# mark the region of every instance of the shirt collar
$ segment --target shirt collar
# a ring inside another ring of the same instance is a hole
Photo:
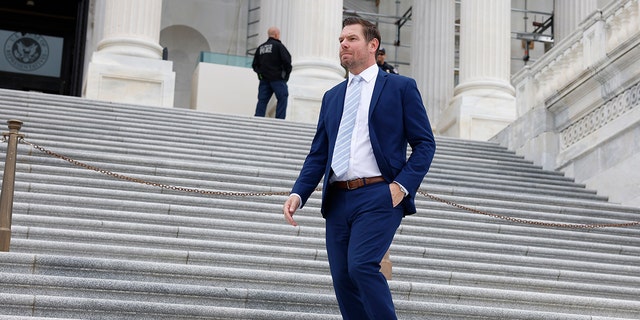
[[[377,76],[379,68],[377,64],[373,64],[373,65],[369,67],[363,71],[359,74],[362,78],[362,79],[368,83],[369,83]],[[350,85],[352,80],[355,75],[349,73],[349,83]]]

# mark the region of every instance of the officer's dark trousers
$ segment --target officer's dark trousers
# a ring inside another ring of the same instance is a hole
[[[285,120],[288,100],[288,87],[286,81],[282,80],[271,81],[261,80],[259,84],[258,93],[258,103],[257,101],[255,116],[259,116],[264,117],[266,113],[266,109],[269,101],[274,92],[277,100],[276,113],[276,118]]]

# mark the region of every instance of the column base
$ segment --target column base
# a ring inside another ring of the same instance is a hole
[[[289,89],[289,98],[287,114],[287,120],[316,124],[317,123],[323,97],[325,92],[344,80],[335,71],[331,72],[327,72],[327,70],[316,70],[317,74],[314,74],[312,70],[307,69],[302,73],[293,72],[288,83]]]
[[[174,107],[175,74],[172,70],[172,62],[168,61],[115,54],[111,53],[95,52],[88,68],[84,94],[86,98],[114,102],[147,105],[162,107]]]
[[[210,63],[200,62],[196,68],[192,77],[191,88],[192,86],[191,103],[190,108],[194,110],[216,113],[232,114],[244,116],[253,116],[255,112],[257,100],[259,81],[257,76],[254,71],[250,68]],[[219,75],[225,75],[223,78]]]
[[[457,138],[487,141],[516,119],[515,97],[508,94],[501,90],[490,90],[476,90],[455,96],[447,108],[442,112],[438,128],[438,134]]]

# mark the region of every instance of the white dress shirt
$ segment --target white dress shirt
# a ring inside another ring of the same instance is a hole
[[[371,144],[369,133],[369,112],[372,96],[378,73],[378,64],[374,64],[359,74],[363,79],[359,104],[355,121],[355,124],[351,141],[349,167],[346,173],[341,176],[335,176],[331,177],[331,181],[344,181],[358,178],[380,176],[381,174],[376,161]],[[354,76],[351,72],[349,75],[349,85]]]

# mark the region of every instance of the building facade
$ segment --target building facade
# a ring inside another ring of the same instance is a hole
[[[615,202],[640,207],[640,101],[640,58],[640,4],[638,0],[483,0],[479,1],[403,0],[133,0],[79,0],[43,1],[7,0],[0,4],[0,34],[4,48],[4,58],[0,65],[0,87],[81,96],[91,99],[218,112],[252,116],[255,106],[258,80],[247,65],[256,46],[266,40],[266,29],[274,24],[282,30],[282,40],[292,54],[294,68],[289,82],[290,96],[287,120],[315,123],[324,91],[343,80],[346,72],[339,64],[337,39],[343,15],[359,15],[379,24],[388,59],[402,74],[416,78],[437,135],[498,142],[546,169],[560,170]]]

